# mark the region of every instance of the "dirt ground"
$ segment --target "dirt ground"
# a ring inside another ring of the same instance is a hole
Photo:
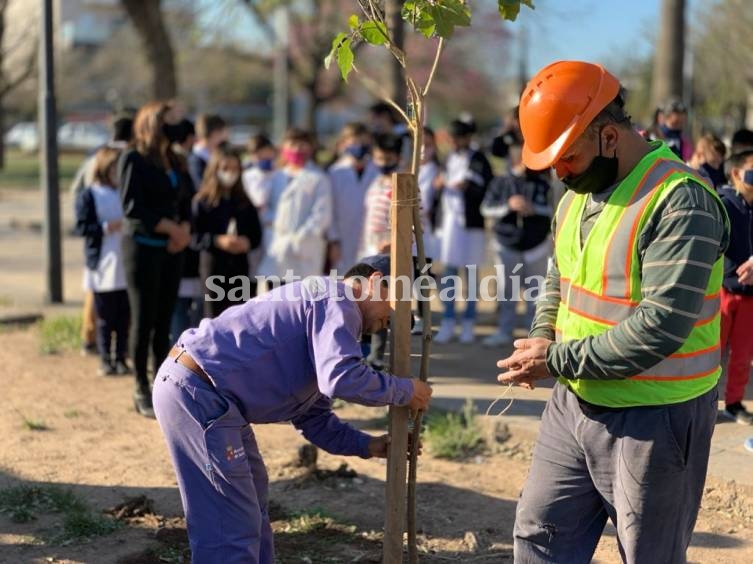
[[[97,512],[112,508],[127,499],[147,496],[134,506],[146,511],[121,511],[122,527],[105,536],[60,545],[45,540],[47,532],[60,526],[58,515],[45,513],[29,523],[19,524],[0,513],[0,562],[179,563],[187,556],[185,527],[175,480],[157,424],[136,415],[130,403],[131,378],[104,378],[96,375],[96,358],[82,358],[76,353],[42,357],[35,328],[0,332],[0,361],[4,408],[0,413],[0,490],[16,485],[45,486],[52,483],[71,488]],[[257,426],[255,432],[269,469],[278,561],[283,563],[380,562],[385,468],[384,462],[319,454],[320,477],[290,465],[303,441],[290,425]],[[517,431],[493,453],[462,462],[440,460],[425,454],[419,464],[418,516],[422,562],[512,562],[511,538],[516,499],[526,475],[534,437]],[[709,480],[688,560],[698,563],[753,563],[753,490],[731,483]],[[385,411],[346,405],[337,413],[362,427],[382,433]],[[619,562],[613,528],[609,525],[595,557],[597,563]],[[335,472],[344,462],[357,476]],[[47,430],[31,430],[29,421],[41,426]]]

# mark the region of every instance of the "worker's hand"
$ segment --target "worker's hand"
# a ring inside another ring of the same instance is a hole
[[[738,282],[744,285],[753,284],[753,260],[749,259],[741,265],[736,271],[736,273],[738,276]]]
[[[386,434],[381,436],[372,438],[368,447],[370,457],[387,458],[391,441],[391,436]],[[412,434],[408,434],[408,446],[406,454],[410,453],[412,442]],[[418,455],[422,454],[422,442],[419,441]]]
[[[377,250],[378,254],[389,254],[391,251],[391,242],[387,241],[378,245]]]
[[[411,380],[413,387],[413,394],[409,403],[408,406],[411,410],[415,411],[419,410],[424,411],[428,408],[432,393],[432,389],[430,385],[420,380],[414,379]]]
[[[554,342],[543,338],[529,338],[515,340],[513,344],[515,350],[509,357],[498,362],[496,367],[508,370],[498,375],[498,381],[503,384],[514,384],[531,390],[535,388],[533,382],[550,377],[546,362],[547,348]]]

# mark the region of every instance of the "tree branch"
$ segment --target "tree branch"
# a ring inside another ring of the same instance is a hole
[[[438,64],[443,50],[444,44],[444,38],[440,37],[436,52],[434,61],[431,70],[424,87],[422,93],[423,96],[426,96],[428,92],[438,67]]]
[[[270,22],[268,16],[259,6],[255,0],[240,0],[245,5],[252,15],[261,26],[263,31],[273,43],[277,44],[279,41],[278,35],[274,27]]]
[[[415,129],[413,123],[403,109],[393,100],[391,98],[385,89],[375,80],[365,75],[353,64],[352,68],[356,73],[357,78],[361,81],[365,88],[378,98],[383,100],[395,109],[399,114],[411,130]]]
[[[3,80],[0,86],[0,99],[4,98],[9,93],[32,76],[36,69],[37,55],[36,50],[32,49],[27,57],[23,69],[20,74],[10,81],[5,82],[5,73],[1,74]]]

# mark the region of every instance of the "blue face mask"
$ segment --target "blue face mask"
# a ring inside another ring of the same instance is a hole
[[[267,172],[272,171],[274,166],[273,159],[260,159],[257,163],[257,167],[261,170]]]
[[[671,129],[665,125],[661,125],[660,129],[664,137],[673,138],[681,138],[682,130],[678,129]]]
[[[750,186],[753,186],[753,169],[748,169],[743,172],[743,176],[742,179],[744,183]]]
[[[386,175],[390,174],[396,171],[398,167],[398,163],[393,163],[395,164],[385,165],[379,166],[378,168],[381,173],[381,174]]]
[[[368,154],[370,150],[370,145],[357,143],[349,145],[344,149],[344,153],[351,156],[357,160],[361,160]]]

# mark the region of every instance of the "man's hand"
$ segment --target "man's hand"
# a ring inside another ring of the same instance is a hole
[[[535,388],[533,381],[550,377],[546,362],[547,348],[554,342],[543,338],[517,339],[513,344],[515,351],[509,357],[498,362],[496,367],[508,370],[498,375],[498,381],[503,384],[514,384],[531,390]]]
[[[381,436],[372,438],[369,444],[368,449],[370,457],[387,458],[389,450],[389,445],[391,442],[391,436],[386,434]],[[408,445],[407,454],[410,452],[412,443],[412,435],[409,433],[408,440]],[[420,441],[419,444],[418,454],[422,454],[422,444]]]
[[[411,410],[416,411],[420,410],[425,411],[428,407],[432,393],[432,389],[430,385],[420,380],[414,379],[411,380],[413,387],[413,394],[409,403],[408,406]]]
[[[183,223],[175,226],[170,233],[167,248],[168,252],[172,254],[178,253],[187,247],[191,240],[190,228],[187,223]]]
[[[753,260],[749,259],[745,262],[735,271],[738,276],[738,282],[743,285],[753,284]]]

